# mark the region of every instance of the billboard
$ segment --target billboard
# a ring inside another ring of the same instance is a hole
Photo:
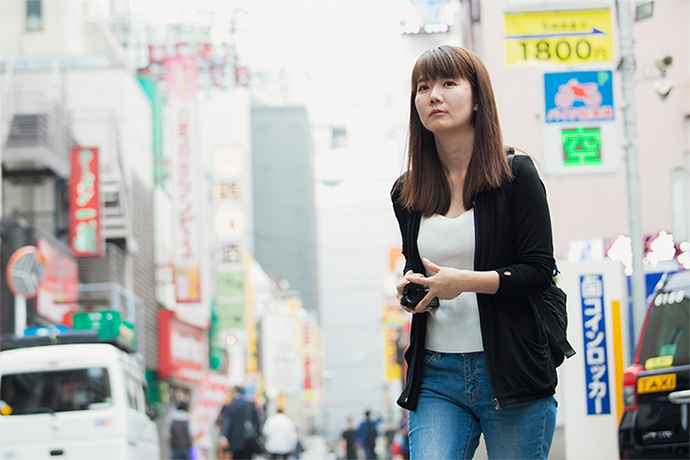
[[[204,370],[208,355],[207,350],[207,340],[203,329],[181,321],[174,312],[166,309],[159,309],[159,377],[163,379],[174,377],[185,380],[195,380],[199,373]]]
[[[570,121],[614,121],[613,90],[613,79],[611,70],[603,71],[592,71],[545,73],[544,78],[545,110],[547,123],[558,123]]]
[[[614,173],[618,171],[620,152],[620,146],[618,142],[618,130],[615,124],[615,110],[613,92],[613,75],[611,70],[592,70],[594,71],[544,72],[544,87],[543,122],[545,160],[544,169],[547,174],[556,175],[603,173]]]
[[[44,277],[38,291],[36,308],[39,315],[57,324],[63,323],[65,315],[78,310],[78,265],[75,259],[51,244],[44,238],[36,238],[36,245],[40,253],[45,256],[46,262]]]
[[[506,13],[504,17],[504,29],[506,64],[511,67],[540,67],[546,65],[575,65],[606,62],[612,62],[614,58],[611,15],[609,9],[598,9],[594,10],[560,11],[549,11]]]
[[[168,118],[170,125],[171,138],[169,143],[172,157],[172,184],[174,223],[175,229],[174,278],[176,303],[197,303],[201,301],[200,256],[199,248],[197,188],[197,120],[196,107],[197,85],[197,67],[195,58],[176,56],[166,60],[168,80]]]
[[[69,187],[70,213],[70,245],[73,253],[78,257],[97,257],[103,255],[104,250],[101,215],[101,204],[99,192],[99,148],[85,148],[75,145],[71,149],[71,177]]]

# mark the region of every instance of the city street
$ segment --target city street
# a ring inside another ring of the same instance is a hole
[[[243,454],[258,450],[264,427],[276,453],[305,446],[301,459],[343,460],[356,442],[362,456],[385,458],[386,441],[398,458],[408,454],[408,419],[439,434],[426,452],[461,450],[444,439],[474,429],[456,409],[465,405],[500,423],[502,453],[530,456],[541,447],[523,439],[557,415],[550,460],[599,460],[690,455],[690,327],[690,0],[0,0],[0,460],[162,459],[211,456],[221,445]],[[474,458],[487,459],[483,437]]]

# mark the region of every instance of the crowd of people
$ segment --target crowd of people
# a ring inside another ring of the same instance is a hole
[[[303,450],[296,425],[279,407],[274,414],[266,418],[260,414],[261,410],[255,403],[244,397],[242,386],[235,386],[231,390],[217,419],[218,443],[216,458],[223,460],[240,460],[251,459],[260,456],[268,460],[293,458],[298,459]],[[164,436],[169,442],[171,460],[185,460],[193,458],[193,443],[190,427],[187,401],[182,400],[177,403],[176,407],[166,418]]]
[[[218,447],[215,458],[223,460],[240,460],[258,458],[269,460],[299,459],[304,449],[295,423],[280,407],[269,417],[264,417],[262,409],[249,399],[245,397],[241,386],[235,386],[231,390],[217,419]],[[352,416],[348,417],[346,428],[338,441],[330,445],[327,458],[331,460],[380,459],[409,459],[408,427],[406,413],[401,422],[395,426],[391,420],[384,421],[381,415],[376,416],[368,409],[359,424],[355,426]],[[167,418],[163,436],[168,440],[171,460],[184,460],[196,458],[193,453],[193,438],[190,427],[190,419],[188,411],[188,401],[180,400]]]
[[[387,460],[398,459],[410,459],[409,451],[407,416],[406,411],[401,423],[395,427],[391,420],[386,420],[382,428],[380,426],[383,420],[382,416],[374,417],[371,411],[367,410],[364,414],[364,418],[356,428],[351,416],[347,418],[346,427],[339,441],[331,446],[331,450],[336,453],[335,457],[348,460],[359,459],[365,459],[369,460],[383,458]]]

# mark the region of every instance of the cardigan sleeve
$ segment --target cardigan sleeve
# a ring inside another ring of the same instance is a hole
[[[405,266],[403,270],[403,274],[410,270],[411,270],[411,264],[407,249],[409,243],[406,241],[407,237],[407,232],[409,213],[403,208],[399,202],[398,203],[404,180],[404,176],[400,176],[396,181],[390,193],[394,211],[399,227],[401,233],[402,247],[402,253],[405,259]]]
[[[536,294],[543,291],[551,284],[555,266],[553,254],[552,227],[545,188],[530,157],[525,155],[515,155],[513,162],[514,178],[511,189],[509,204],[512,223],[513,243],[516,263],[496,269],[499,275],[500,283],[496,295],[503,296],[522,296]]]

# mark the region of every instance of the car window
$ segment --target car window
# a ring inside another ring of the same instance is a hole
[[[129,407],[135,410],[138,410],[137,403],[137,386],[134,378],[127,372],[125,372],[125,378],[127,390],[128,400]]]
[[[682,272],[670,277],[662,289],[657,293],[652,303],[640,350],[639,362],[647,368],[657,368],[684,365],[690,364],[689,354],[690,336],[690,282],[689,284],[690,273]]]
[[[110,383],[107,369],[98,367],[93,368],[40,372],[9,374],[3,375],[0,381],[0,399],[6,402],[13,410],[11,415],[16,415],[73,411],[97,409],[110,406],[112,402]]]

